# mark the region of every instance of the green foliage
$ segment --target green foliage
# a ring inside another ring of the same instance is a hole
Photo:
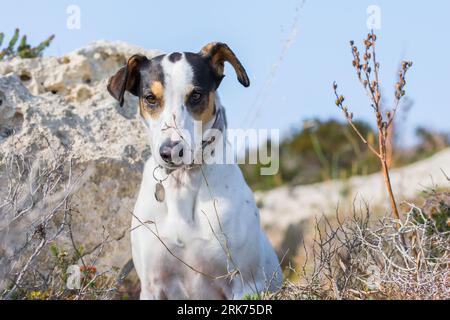
[[[259,295],[261,294],[256,293],[254,294],[248,294],[244,295],[243,300],[254,301],[258,300],[262,300],[261,296]]]
[[[450,137],[448,133],[436,132],[430,129],[423,127],[418,127],[415,132],[419,142],[415,151],[414,160],[419,160],[423,158],[428,157],[432,155],[437,151],[441,150],[449,146],[450,142]]]
[[[15,57],[26,58],[33,58],[42,56],[44,50],[50,45],[53,40],[55,36],[52,35],[38,45],[34,47],[27,43],[27,36],[23,35],[21,38],[19,36],[20,32],[18,28],[16,28],[14,33],[7,46],[3,49],[1,49],[5,37],[4,33],[0,33],[0,60],[7,59]],[[19,38],[21,39],[19,43]],[[16,47],[17,43],[19,45]]]
[[[373,173],[379,169],[379,164],[364,146],[360,140],[354,137],[348,125],[334,120],[323,121],[319,120],[306,121],[303,128],[294,132],[289,138],[283,140],[280,145],[280,158],[275,160],[280,164],[279,174],[272,176],[260,176],[261,165],[245,165],[241,166],[248,182],[255,189],[265,190],[285,184],[306,184],[340,178],[346,178],[352,175]],[[354,123],[369,140],[374,140],[375,133],[368,124],[361,122]]]
[[[50,251],[53,257],[56,258],[57,258],[59,254],[59,250],[57,246],[54,244],[53,243],[50,247]]]
[[[439,203],[439,208],[437,211],[432,217],[435,222],[437,229],[441,232],[449,232],[450,230],[449,220],[450,218],[450,204],[444,203],[443,201]]]
[[[428,197],[427,201],[425,203],[423,212],[421,212],[417,209],[413,211],[413,218],[417,224],[428,225],[429,227],[428,231],[433,232],[437,231],[442,233],[446,233],[450,232],[450,193],[438,193],[437,191],[433,191]]]

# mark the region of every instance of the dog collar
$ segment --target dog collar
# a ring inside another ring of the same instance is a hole
[[[215,120],[211,128],[209,129],[213,129],[218,130],[223,134],[225,127],[225,120],[223,115],[224,111],[223,112],[223,107],[221,107],[217,109]],[[215,137],[213,136],[202,141],[202,149],[209,145],[215,141]]]

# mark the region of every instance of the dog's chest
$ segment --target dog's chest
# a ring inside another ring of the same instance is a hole
[[[220,280],[213,280],[227,274],[227,260],[225,251],[212,232],[201,230],[199,226],[192,227],[182,223],[177,224],[168,219],[158,227],[159,237],[161,237],[147,246],[146,260],[151,262],[146,269],[148,290],[154,292],[156,297],[173,299],[178,298],[184,299],[189,298],[215,298],[220,299],[225,298],[230,294],[231,290],[226,279]]]
[[[201,176],[186,181],[184,176],[176,176],[165,181],[166,197],[164,204],[158,208],[148,205],[143,206],[139,213],[142,221],[155,221],[149,225],[153,233],[147,228],[140,227],[134,231],[132,242],[136,253],[140,252],[135,262],[141,264],[140,271],[146,275],[141,280],[142,286],[146,286],[146,291],[151,292],[154,298],[184,299],[189,298],[230,298],[231,291],[228,279],[214,280],[227,274],[227,256],[221,227],[227,228],[227,220],[222,218],[219,226],[211,197],[208,197],[209,192],[201,183]]]

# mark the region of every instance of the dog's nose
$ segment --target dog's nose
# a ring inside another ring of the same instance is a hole
[[[174,159],[173,156],[177,156],[181,159],[183,156],[183,149],[180,143],[180,141],[167,141],[160,146],[159,152],[161,157],[164,162],[168,163],[172,163],[176,160],[178,161],[179,159]],[[174,153],[174,149],[178,150],[179,148],[178,154],[172,154]]]

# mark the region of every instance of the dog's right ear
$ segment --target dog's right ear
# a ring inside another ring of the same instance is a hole
[[[138,97],[139,93],[140,76],[139,69],[140,65],[148,60],[145,56],[141,55],[133,55],[127,62],[126,66],[122,67],[115,75],[110,78],[107,87],[108,92],[117,100],[118,100],[121,106],[123,106],[124,100],[125,90]]]

